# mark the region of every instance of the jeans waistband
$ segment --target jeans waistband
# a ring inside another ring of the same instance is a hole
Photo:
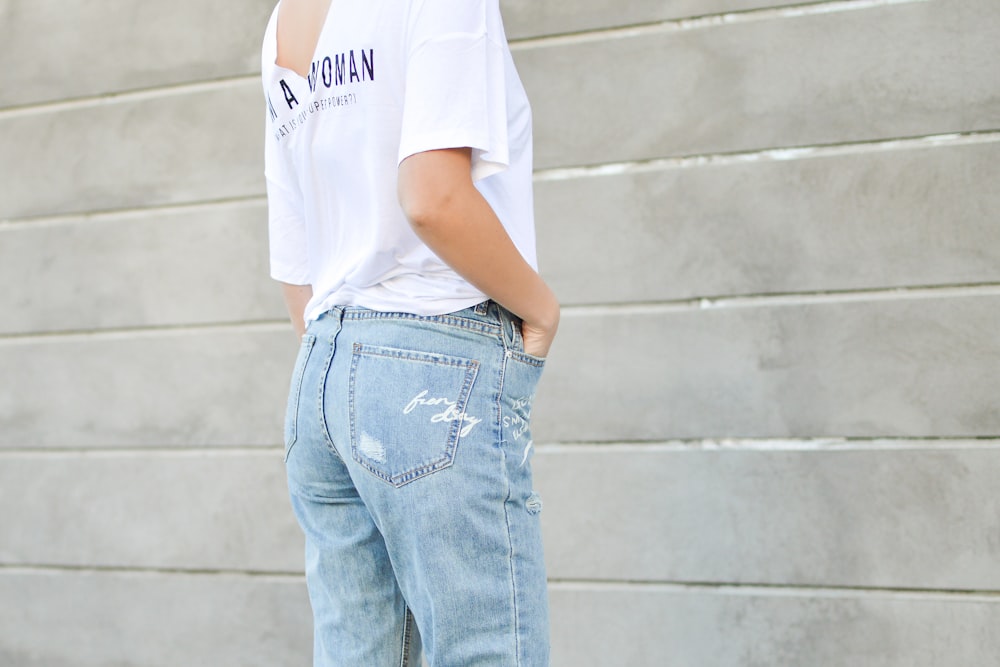
[[[390,321],[405,321],[446,324],[484,332],[493,335],[504,333],[504,338],[509,340],[512,335],[519,335],[519,326],[513,326],[512,322],[519,324],[519,319],[493,300],[486,300],[480,303],[458,311],[436,315],[421,315],[410,313],[374,310],[360,306],[335,306],[318,318],[317,323],[329,322],[331,318],[340,322],[373,320]]]

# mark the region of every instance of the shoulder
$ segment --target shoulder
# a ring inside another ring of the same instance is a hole
[[[486,33],[494,18],[499,16],[499,0],[414,0],[410,4],[409,25],[412,32],[422,35],[437,33],[441,34],[456,33]]]

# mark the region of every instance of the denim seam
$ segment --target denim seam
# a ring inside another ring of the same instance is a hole
[[[505,336],[503,336],[504,354],[500,367],[500,375],[499,390],[497,394],[497,418],[498,440],[500,455],[501,478],[506,488],[506,494],[503,504],[503,510],[508,542],[508,560],[510,571],[510,588],[513,607],[513,617],[512,621],[514,637],[515,658],[517,665],[521,664],[520,635],[518,605],[518,592],[516,582],[516,574],[514,568],[514,551],[513,538],[511,532],[510,504],[512,489],[506,462],[506,453],[504,447],[503,416],[503,408],[502,399],[506,377],[507,365],[512,353]]]
[[[545,367],[546,359],[537,357],[518,350],[511,350],[511,357],[517,361],[538,368]]]
[[[403,626],[402,645],[400,667],[409,667],[409,658],[412,636],[412,630],[413,618],[408,606],[404,604],[404,617]]]
[[[307,365],[316,341],[316,336],[307,334],[303,337],[301,347],[305,347],[304,351],[300,349],[300,355],[304,355],[300,363],[297,363],[294,372],[292,394],[294,396],[293,405],[289,407],[290,433],[288,438],[290,441],[285,450],[284,460],[287,462],[292,449],[298,440],[298,425],[303,381]]]
[[[330,337],[329,352],[325,361],[319,385],[317,408],[319,419],[322,426],[321,430],[324,438],[327,449],[335,456],[343,462],[343,460],[331,437],[326,417],[325,404],[325,396],[327,380],[329,376],[336,349],[337,339],[342,327],[338,327],[337,331]]]
[[[475,360],[469,360],[442,354],[369,345],[361,343],[353,343],[353,355],[359,355],[376,356],[407,361],[416,361],[458,367],[478,366],[479,362]]]

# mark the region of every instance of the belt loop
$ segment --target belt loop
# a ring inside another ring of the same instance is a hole
[[[501,334],[504,345],[508,349],[512,348],[516,350],[524,349],[521,340],[520,323],[520,319],[509,311],[495,302],[490,302],[501,328]]]
[[[508,320],[509,325],[511,328],[511,333],[512,347],[517,350],[523,350],[524,347],[522,338],[521,325],[521,320],[515,316],[512,315]]]
[[[344,319],[344,308],[340,306],[334,306],[325,314],[331,319],[332,331],[332,337],[331,342],[335,344],[336,339],[343,327]]]
[[[492,300],[485,300],[475,306],[474,312],[478,315],[486,315]]]

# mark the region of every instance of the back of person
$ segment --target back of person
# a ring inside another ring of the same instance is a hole
[[[272,277],[290,284],[312,284],[314,294],[305,314],[310,320],[333,305],[360,305],[375,309],[431,314],[451,312],[480,302],[487,297],[434,255],[413,232],[398,203],[396,169],[403,159],[421,151],[450,147],[473,147],[473,178],[527,263],[536,266],[531,178],[531,111],[511,58],[496,2],[415,0],[368,0],[362,3],[333,1],[325,18],[308,68],[300,73],[277,64],[277,7],[265,33],[262,68],[268,110],[266,168],[271,208]]]
[[[262,49],[271,275],[282,284],[294,328],[302,338],[290,385],[284,432],[285,460],[292,508],[306,537],[305,574],[314,614],[314,666],[413,667],[424,654],[431,667],[543,666],[548,663],[548,606],[539,517],[542,503],[532,484],[530,416],[535,392],[558,321],[558,301],[537,273],[534,236],[530,108],[506,43],[497,0],[281,0],[267,26]]]

